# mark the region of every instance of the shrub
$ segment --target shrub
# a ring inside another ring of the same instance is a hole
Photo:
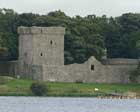
[[[32,83],[32,84],[30,88],[33,94],[37,96],[43,96],[47,93],[47,89],[46,85],[42,82],[36,82]]]
[[[0,56],[7,56],[8,53],[8,49],[4,47],[0,47]]]

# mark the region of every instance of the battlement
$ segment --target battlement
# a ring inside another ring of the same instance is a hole
[[[20,26],[18,29],[18,33],[21,34],[60,34],[64,35],[65,33],[65,28],[61,27],[38,27],[34,26],[32,27],[28,27]]]

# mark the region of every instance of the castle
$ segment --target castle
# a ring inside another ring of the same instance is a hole
[[[87,61],[82,64],[76,64],[64,65],[64,39],[65,29],[62,27],[38,27],[32,26],[34,27],[20,27],[18,28],[19,38],[19,59],[16,61],[12,61],[8,62],[0,63],[0,73],[3,74],[8,75],[12,74],[15,76],[30,79],[59,82],[75,82],[96,83],[130,83],[129,76],[132,70],[136,69],[137,65],[138,65],[139,61],[138,59],[105,59],[100,62],[100,61],[96,60],[93,55],[88,61]],[[138,80],[140,83],[140,78]]]

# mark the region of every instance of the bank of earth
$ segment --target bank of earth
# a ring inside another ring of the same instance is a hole
[[[115,95],[120,94],[135,93],[138,98],[140,98],[140,84],[104,84],[86,83],[79,83],[81,82],[73,83],[67,83],[49,82],[44,82],[47,88],[47,91],[46,96],[60,96],[83,97],[102,97],[111,96],[115,94]],[[11,77],[1,76],[0,77],[0,95],[3,96],[34,96],[31,91],[30,88],[31,84],[35,81],[31,80],[17,79]]]

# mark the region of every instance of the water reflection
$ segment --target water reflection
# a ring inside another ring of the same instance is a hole
[[[124,100],[118,99],[105,99],[87,98],[63,98],[45,97],[40,98],[38,97],[0,97],[0,112],[140,112],[140,100],[138,99],[122,99]]]

